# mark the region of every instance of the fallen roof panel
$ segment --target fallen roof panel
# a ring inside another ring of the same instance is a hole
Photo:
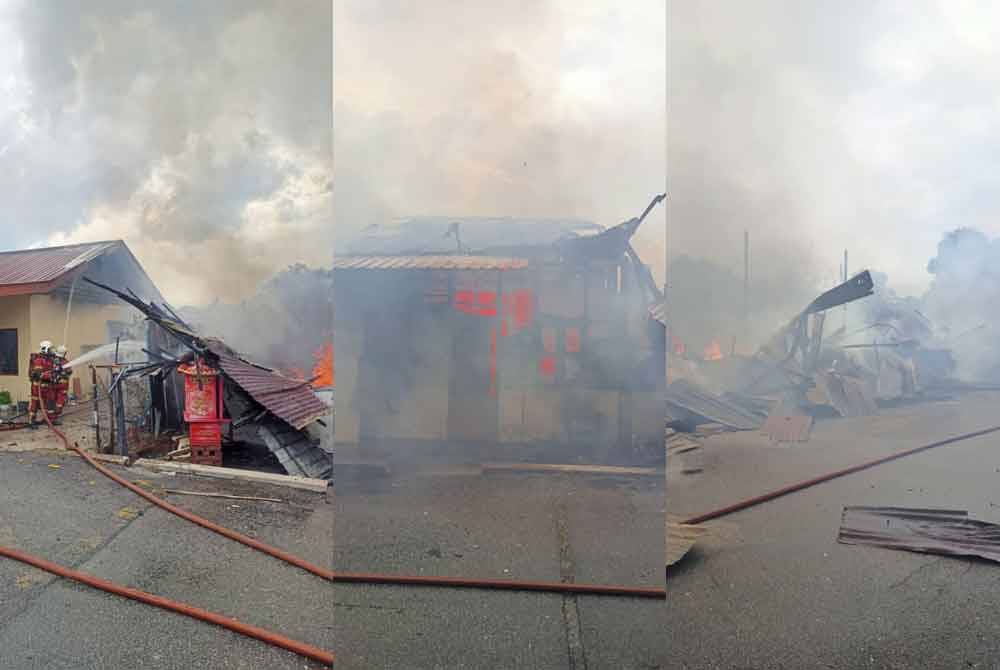
[[[853,506],[844,508],[838,542],[846,544],[870,545],[916,552],[956,556],[972,556],[1000,562],[1000,525],[968,518],[968,512],[959,510]]]
[[[226,376],[270,412],[285,421],[294,428],[299,430],[328,413],[330,409],[311,389],[307,382],[288,378],[268,369],[246,361],[229,352],[225,346],[218,342],[208,342],[208,349],[219,358],[219,364]]]
[[[702,389],[688,380],[678,379],[666,387],[666,397],[668,409],[672,406],[700,418],[738,430],[753,430],[759,428],[765,420],[763,416],[757,415]]]

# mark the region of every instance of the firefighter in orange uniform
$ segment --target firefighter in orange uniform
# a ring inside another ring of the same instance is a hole
[[[55,355],[52,350],[52,342],[44,341],[40,343],[39,352],[30,354],[29,365],[29,378],[31,382],[30,421],[32,427],[36,426],[37,414],[40,410],[52,415],[50,410],[53,404],[53,388],[55,365]]]
[[[55,404],[54,421],[59,424],[59,419],[67,401],[70,380],[72,376],[72,370],[65,366],[67,359],[67,349],[63,344],[56,348],[54,378],[55,383],[54,388]]]

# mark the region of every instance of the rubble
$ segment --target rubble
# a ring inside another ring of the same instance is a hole
[[[687,380],[680,378],[666,388],[666,398],[668,415],[679,421],[697,424],[713,423],[735,430],[753,430],[762,425],[765,417],[761,414],[749,411],[745,408],[707,391]]]
[[[233,429],[243,426],[253,426],[259,438],[278,459],[284,469],[292,476],[332,479],[333,457],[305,429],[328,414],[331,409],[313,393],[307,382],[288,378],[269,368],[257,365],[241,357],[221,341],[200,336],[167,308],[162,308],[153,302],[148,303],[107,286],[84,278],[87,282],[106,290],[137,309],[151,321],[183,345],[177,350],[186,352],[174,359],[166,352],[154,356],[157,360],[141,366],[127,368],[120,374],[131,376],[172,373],[179,365],[196,359],[218,367],[226,381],[223,402],[232,422]]]

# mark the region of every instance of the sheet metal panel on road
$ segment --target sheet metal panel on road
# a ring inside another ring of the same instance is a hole
[[[841,528],[837,539],[840,543],[870,545],[916,552],[957,556],[970,556],[1000,562],[1000,525],[969,518],[967,511],[955,510],[885,507],[844,507]]]

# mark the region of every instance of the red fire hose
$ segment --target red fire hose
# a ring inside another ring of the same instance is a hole
[[[884,463],[938,447],[978,437],[1000,431],[1000,425],[989,428],[952,437],[925,445],[902,451],[819,476],[732,504],[722,508],[686,519],[682,523],[692,525],[699,524],[709,520],[716,519],[813,486]]]
[[[284,649],[332,667],[335,659],[334,654],[308,644],[297,641],[276,633],[241,622],[235,619],[136,589],[124,586],[84,573],[76,571],[38,557],[12,549],[0,546],[0,555],[29,565],[64,578],[73,580],[98,589],[213,624]]]
[[[393,575],[373,573],[352,573],[338,572],[333,579],[338,582],[380,584],[412,585],[505,590],[539,591],[572,594],[639,597],[652,598],[665,598],[665,590],[661,588],[568,583],[541,581],[493,580],[430,576]]]
[[[337,572],[318,566],[302,558],[220,525],[174,505],[150,493],[106,468],[77,446],[70,444],[68,438],[50,423],[51,429],[60,437],[67,449],[74,451],[101,473],[157,506],[167,511],[198,525],[331,581],[388,585],[416,585],[441,587],[539,591],[568,594],[619,596],[653,598],[665,598],[665,589],[650,587],[637,587],[539,581],[491,580],[370,573],[353,573]]]
[[[239,622],[233,619],[140,591],[122,586],[10,549],[0,547],[0,554],[18,560],[63,577],[73,579],[97,588],[222,626],[234,631],[302,655],[332,667],[334,662],[334,654],[275,633]],[[53,425],[47,411],[43,407],[42,414],[49,427],[60,439],[68,450],[74,451],[101,473],[160,507],[204,527],[287,561],[322,576],[332,575],[332,571],[324,571],[304,560],[207,520],[162,500],[104,467],[76,445],[71,445],[67,437]]]

